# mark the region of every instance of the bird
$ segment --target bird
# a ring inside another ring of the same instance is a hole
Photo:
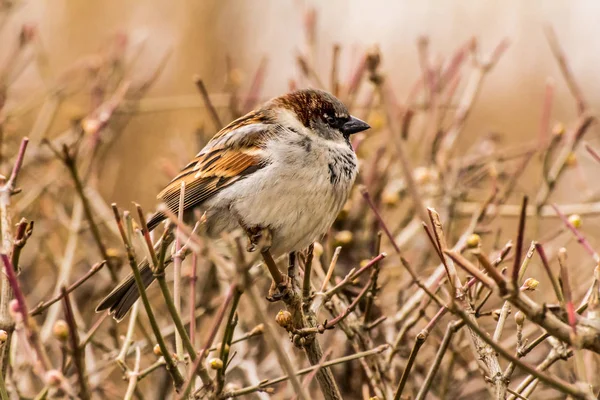
[[[157,196],[167,209],[177,216],[182,210],[184,221],[193,221],[198,211],[202,212],[203,228],[209,237],[217,237],[220,233],[242,227],[249,236],[248,251],[268,249],[276,256],[303,250],[326,233],[347,201],[358,172],[358,161],[349,137],[370,128],[367,123],[351,115],[342,101],[326,91],[309,88],[290,92],[272,99],[222,128]],[[121,320],[139,297],[138,287],[131,273],[99,303],[96,312],[107,310],[117,320]],[[147,260],[139,264],[144,287],[148,287],[155,278]],[[159,208],[147,222],[148,230],[154,230],[167,216]],[[183,185],[183,210],[178,209]]]

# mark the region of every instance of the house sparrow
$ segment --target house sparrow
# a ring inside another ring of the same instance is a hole
[[[184,219],[192,221],[194,209],[200,209],[204,214],[204,228],[209,236],[217,236],[220,232],[232,230],[241,225],[250,236],[249,251],[254,251],[259,243],[276,255],[303,250],[326,232],[333,223],[348,197],[358,171],[357,159],[349,140],[349,135],[369,129],[368,124],[350,115],[341,101],[325,91],[308,89],[292,92],[269,101],[259,108],[234,121],[219,131],[187,166],[157,196],[173,214],[178,214],[181,185],[185,181],[184,200]],[[123,318],[139,296],[135,281],[131,274],[99,304],[96,311],[109,310],[118,321]],[[155,279],[147,261],[139,267],[146,288]],[[148,229],[153,230],[166,216],[159,211],[148,220]]]

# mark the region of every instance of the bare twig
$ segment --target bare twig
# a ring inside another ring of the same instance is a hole
[[[69,296],[69,295],[64,287],[61,289],[65,316],[69,329],[69,333],[73,358],[73,362],[79,376],[78,381],[80,387],[79,396],[81,399],[86,400],[91,398],[88,381],[87,382],[86,371],[85,354],[83,350],[80,346],[79,334],[72,307]]]
[[[260,321],[263,325],[272,347],[276,354],[280,364],[291,380],[292,385],[296,394],[298,395],[299,399],[303,399],[307,400],[310,398],[298,379],[291,363],[287,355],[278,343],[278,337],[272,324],[264,312],[254,288],[251,287],[246,290],[248,294],[248,298],[252,305]],[[236,397],[224,393],[223,398]]]
[[[12,228],[12,216],[10,211],[11,197],[15,190],[16,181],[22,166],[29,139],[23,138],[9,179],[0,185],[0,211],[1,253],[5,254],[9,254],[13,247],[14,243]],[[0,373],[5,378],[8,365],[8,360],[11,343],[11,339],[15,328],[15,323],[9,312],[9,304],[13,295],[10,283],[6,274],[0,274],[0,329],[7,331],[7,339],[4,346],[1,347],[0,364]]]
[[[490,346],[503,357],[512,362],[529,373],[535,376],[541,381],[555,388],[561,392],[572,396],[578,399],[590,399],[590,396],[584,392],[578,387],[576,387],[558,378],[546,374],[538,370],[514,356],[497,343],[477,326],[476,323],[471,320],[470,316],[463,311],[457,308],[455,308],[451,311],[461,318],[469,328],[476,332],[480,339],[482,340]]]
[[[209,114],[212,119],[214,124],[217,131],[221,129],[223,126],[220,119],[216,109],[211,100],[209,96],[206,88],[203,81],[199,76],[194,77],[194,81],[203,99],[205,105],[209,112]]]
[[[307,374],[317,369],[325,368],[344,363],[365,357],[367,357],[378,354],[389,348],[389,345],[382,345],[373,349],[328,361],[321,365],[319,364],[306,368],[300,370],[294,373],[294,376]],[[236,397],[256,392],[263,391],[268,387],[292,378],[287,375],[275,379],[262,381],[259,384],[231,392],[223,393],[222,398],[224,399]]]
[[[580,115],[584,113],[587,108],[587,103],[584,98],[581,90],[574,77],[568,64],[562,48],[561,48],[553,28],[551,26],[547,25],[544,30],[551,50],[556,59],[568,87],[576,102],[578,111]]]
[[[133,272],[137,287],[143,304],[149,319],[153,332],[162,354],[166,362],[166,368],[173,379],[174,383],[177,388],[181,388],[184,382],[183,378],[173,359],[161,333],[152,309],[140,274],[132,244],[127,235],[117,206],[114,203],[112,206],[114,214],[127,254],[130,266]]]
[[[68,294],[72,292],[79,287],[89,279],[95,275],[105,264],[106,266],[106,261],[102,261],[95,264],[91,267],[89,271],[68,287],[64,290]],[[64,295],[62,291],[51,299],[41,303],[31,310],[29,313],[32,317],[38,315],[42,313],[49,307],[53,304],[61,300]]]

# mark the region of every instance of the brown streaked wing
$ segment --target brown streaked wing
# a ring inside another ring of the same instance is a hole
[[[269,116],[264,110],[256,110],[234,121],[217,133],[191,162],[156,196],[163,201],[172,212],[178,212],[181,184],[185,181],[184,211],[198,206],[224,188],[265,166],[268,162],[263,152],[267,140],[275,134],[274,129],[269,129],[271,126]],[[157,215],[158,220],[163,216]]]
[[[179,205],[180,190],[182,182],[185,182],[184,204],[184,211],[200,205],[219,191],[228,186],[265,166],[265,159],[260,154],[261,150],[257,147],[244,152],[240,150],[216,149],[198,156],[195,163],[190,163],[158,196],[172,212],[177,213]]]

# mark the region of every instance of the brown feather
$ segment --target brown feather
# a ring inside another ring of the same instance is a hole
[[[162,200],[173,213],[178,213],[181,184],[185,181],[184,210],[189,210],[200,205],[219,191],[266,165],[265,156],[261,154],[263,145],[267,138],[268,133],[262,129],[255,132],[261,135],[261,140],[253,140],[253,147],[244,147],[239,145],[245,135],[235,135],[220,144],[218,139],[224,137],[225,133],[218,133],[207,145],[158,195],[158,199]]]

